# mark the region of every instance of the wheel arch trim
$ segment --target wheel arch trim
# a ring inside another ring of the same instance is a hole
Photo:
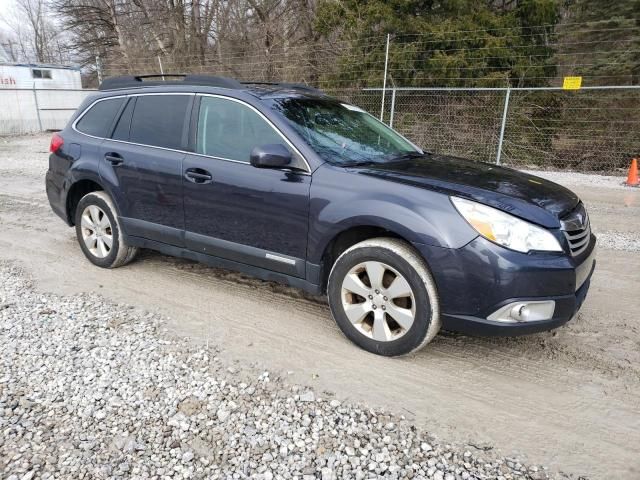
[[[81,183],[86,182],[90,182],[99,186],[101,191],[104,191],[112,200],[112,202],[117,214],[120,215],[119,207],[113,199],[113,194],[111,190],[98,175],[90,174],[88,172],[81,175],[74,175],[71,177],[66,179],[65,182],[68,186],[64,190],[64,203],[66,219],[67,223],[71,226],[75,224],[75,219],[73,215],[71,215],[70,207],[69,203],[71,199],[70,196]],[[97,189],[91,191],[99,191]]]
[[[308,263],[319,265],[319,269],[314,270],[316,278],[308,278],[308,280],[319,283],[319,287],[323,292],[326,288],[329,274],[335,262],[343,253],[354,245],[363,241],[383,237],[391,237],[396,238],[410,244],[414,243],[412,239],[403,232],[404,229],[396,228],[397,224],[385,221],[382,217],[378,219],[382,221],[375,222],[371,219],[354,222],[345,222],[333,231],[331,235],[327,235],[323,240],[322,244],[317,246],[316,252],[320,252],[320,255],[313,259],[308,259]],[[312,270],[308,269],[308,276]],[[343,244],[338,243],[343,240]],[[333,251],[334,247],[338,250]]]

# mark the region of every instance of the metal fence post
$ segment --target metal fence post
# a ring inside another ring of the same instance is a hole
[[[382,96],[380,116],[380,121],[383,121],[384,109],[385,102],[386,84],[388,65],[389,46],[390,38],[390,34],[387,34],[386,44],[385,63],[384,72],[383,85]]]
[[[157,58],[159,64],[160,70],[162,77],[163,82],[165,80],[163,66],[161,60],[160,55],[158,55]]]
[[[102,84],[102,73],[100,59],[99,55],[96,55],[95,59],[96,63],[96,71],[99,85],[101,82]]]
[[[392,91],[391,108],[390,117],[389,128],[393,128],[394,115],[395,107],[396,91],[396,87],[393,87]]]
[[[499,139],[498,147],[496,159],[496,164],[500,165],[501,161],[502,149],[507,118],[510,96],[511,88],[507,87],[505,98],[504,105],[502,120]]]
[[[35,82],[33,82],[33,92],[35,107],[39,127],[39,131],[43,131],[43,129],[41,117],[40,112],[37,95]]]

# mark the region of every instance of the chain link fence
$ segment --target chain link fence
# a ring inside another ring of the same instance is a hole
[[[358,105],[381,119],[417,144],[429,151],[521,168],[536,168],[614,173],[627,170],[630,159],[640,154],[640,118],[636,113],[640,107],[640,86],[622,86],[618,87],[586,87],[579,90],[564,90],[560,87],[522,88],[387,88],[383,105],[382,88],[368,88],[361,91],[345,90],[332,90],[332,94]]]

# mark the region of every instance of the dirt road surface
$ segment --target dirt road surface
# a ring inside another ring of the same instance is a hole
[[[48,163],[48,135],[0,138],[0,258],[14,260],[29,271],[42,291],[66,294],[95,291],[109,299],[161,313],[169,318],[167,327],[176,334],[200,342],[216,342],[230,360],[280,371],[295,381],[335,393],[338,398],[384,407],[410,418],[441,438],[494,449],[506,455],[517,455],[573,478],[640,479],[640,321],[637,314],[640,301],[640,190],[619,187],[614,180],[585,182],[565,174],[557,177],[581,195],[589,209],[594,229],[602,238],[592,289],[580,314],[567,325],[555,331],[518,338],[475,338],[445,333],[415,356],[397,359],[381,358],[361,351],[345,339],[335,325],[323,300],[309,297],[296,290],[146,251],[132,265],[116,270],[102,270],[91,265],[83,256],[70,229],[50,210],[44,190],[44,176]]]

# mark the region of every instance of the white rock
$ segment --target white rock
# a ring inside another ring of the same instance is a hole
[[[303,402],[314,402],[315,400],[315,396],[313,392],[312,391],[308,391],[300,395],[299,399]]]
[[[192,461],[194,457],[194,453],[190,451],[186,451],[182,456],[182,461],[183,463],[187,463]]]

